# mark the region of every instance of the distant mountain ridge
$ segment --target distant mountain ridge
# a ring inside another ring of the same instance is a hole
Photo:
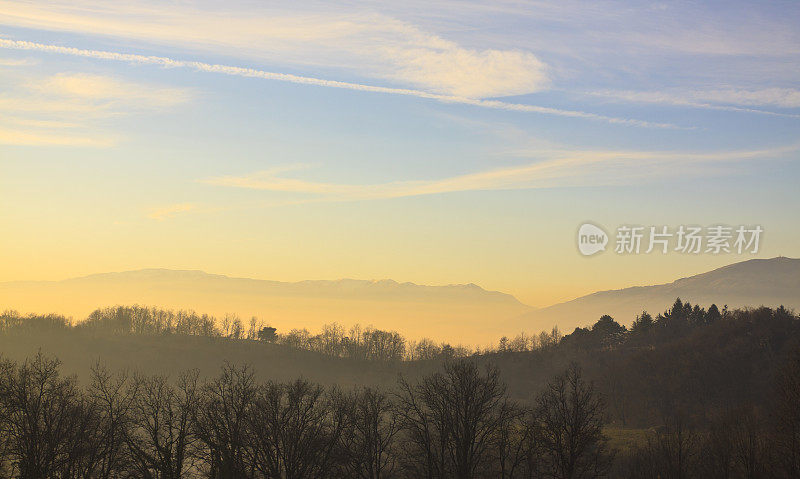
[[[637,314],[645,310],[654,315],[661,312],[679,297],[683,300],[706,307],[715,302],[721,309],[725,305],[731,307],[783,306],[800,310],[800,259],[777,257],[769,259],[754,259],[732,264],[704,273],[679,279],[667,284],[631,287],[617,290],[600,291],[562,303],[529,312],[514,320],[513,324],[531,324],[534,328],[547,329],[557,324],[564,331],[570,331],[576,327],[590,325],[604,314],[609,314],[623,324],[630,324]]]
[[[60,281],[18,282],[0,283],[0,308],[11,308],[26,312],[54,312],[70,315],[80,321],[96,308],[121,304],[151,305],[171,309],[190,309],[219,316],[234,313],[245,319],[254,316],[282,330],[307,328],[315,331],[325,323],[336,322],[349,326],[358,323],[402,332],[406,336],[417,338],[429,336],[439,340],[475,344],[496,339],[497,320],[508,320],[532,309],[510,294],[486,290],[472,283],[434,286],[389,280],[363,280],[349,279],[288,282],[231,277],[193,270],[144,269],[140,270],[97,274]]]
[[[216,287],[227,287],[240,291],[257,291],[276,296],[314,296],[327,295],[337,297],[359,295],[359,299],[378,299],[417,300],[423,299],[458,300],[466,296],[479,297],[483,300],[512,303],[527,307],[512,295],[496,291],[486,290],[475,284],[422,285],[410,282],[401,283],[391,279],[371,280],[362,280],[345,278],[334,280],[306,280],[291,282],[245,278],[207,273],[200,270],[176,270],[151,268],[138,270],[95,274],[64,280],[60,282],[78,284],[99,281],[147,281],[155,286],[162,283],[179,284],[185,282],[201,280]]]
[[[311,280],[288,282],[231,277],[194,270],[147,269],[92,275],[59,281],[0,282],[0,308],[18,309],[23,312],[55,312],[83,319],[95,308],[123,304],[136,304],[178,309],[190,309],[219,316],[234,312],[244,319],[254,316],[282,330],[307,328],[313,331],[333,321],[349,326],[358,323],[398,331],[410,338],[428,337],[453,343],[486,344],[503,335],[548,330],[557,324],[563,332],[594,323],[602,314],[610,314],[623,324],[630,324],[643,309],[654,315],[664,310],[678,297],[694,304],[736,307],[768,305],[800,309],[800,258],[756,259],[733,264],[665,284],[602,291],[537,310],[526,305],[510,294],[486,290],[472,283],[433,286],[390,280]]]

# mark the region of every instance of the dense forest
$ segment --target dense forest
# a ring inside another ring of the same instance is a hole
[[[138,307],[100,309],[78,324],[58,315],[36,316],[7,312],[0,316],[0,344],[5,357],[0,368],[1,477],[211,477],[215,478],[308,477],[549,477],[568,478],[591,477],[800,477],[800,317],[782,307],[732,310],[711,305],[708,309],[678,301],[656,317],[644,312],[627,328],[608,316],[563,336],[557,330],[502,339],[490,348],[476,349],[406,339],[396,332],[331,325],[314,335],[300,329],[284,333],[257,322]]]

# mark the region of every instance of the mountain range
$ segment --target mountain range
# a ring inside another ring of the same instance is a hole
[[[593,323],[601,314],[610,314],[623,324],[628,324],[644,309],[656,315],[679,297],[694,304],[736,307],[768,305],[800,308],[800,259],[779,257],[770,259],[756,259],[733,264],[705,273],[662,284],[598,292],[545,308],[535,309],[520,302],[512,295],[484,289],[474,284],[431,286],[385,280],[358,280],[352,279],[287,282],[238,278],[190,270],[149,269],[99,274],[60,281],[32,281],[0,283],[0,308],[31,312],[55,312],[83,319],[95,308],[123,304],[136,304],[178,309],[190,309],[219,316],[234,312],[246,321],[251,315],[283,331],[306,328],[315,332],[325,323],[338,322],[348,327],[357,323],[398,331],[410,338],[430,337],[437,340],[469,344],[488,344],[503,334],[549,330],[556,324],[564,332]]]
[[[474,284],[431,286],[385,280],[357,280],[351,279],[287,282],[238,278],[189,270],[145,269],[132,271],[98,274],[60,281],[9,282],[0,284],[0,308],[16,309],[22,312],[56,312],[72,316],[77,320],[84,318],[96,308],[121,304],[151,305],[173,309],[190,309],[219,316],[234,312],[245,321],[254,316],[284,332],[293,329],[318,330],[323,324],[337,322],[347,327],[357,324],[401,332],[408,337],[419,338],[426,336],[441,340],[469,343],[486,342],[485,338],[497,339],[495,318],[506,319],[516,317],[532,309],[509,294],[486,290]]]
[[[676,298],[706,307],[716,303],[721,310],[725,304],[730,308],[767,306],[776,307],[780,305],[795,309],[800,308],[800,259],[777,257],[769,259],[754,259],[729,265],[704,273],[676,280],[666,284],[632,287],[616,290],[600,291],[565,302],[528,312],[510,322],[514,325],[523,323],[533,329],[546,329],[557,324],[563,333],[591,324],[604,314],[609,314],[623,324],[629,325],[644,309],[654,316],[673,304]]]

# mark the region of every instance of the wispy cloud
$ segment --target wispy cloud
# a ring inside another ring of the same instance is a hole
[[[608,86],[607,80],[617,81],[619,89],[629,88],[636,78],[667,79],[668,84],[697,85],[724,78],[731,85],[753,84],[743,80],[772,81],[784,85],[797,81],[796,62],[800,49],[800,33],[796,27],[800,12],[796,5],[751,4],[733,1],[722,11],[709,2],[627,2],[620,0],[577,1],[563,0],[507,1],[456,0],[431,3],[414,0],[403,2],[360,0],[344,2],[305,2],[301,8],[289,1],[256,2],[232,0],[222,9],[211,2],[166,2],[150,0],[109,4],[100,0],[53,0],[46,3],[0,0],[0,24],[105,38],[224,55],[278,65],[341,72],[345,78],[377,78],[429,92],[471,98],[494,98],[540,91],[552,84],[562,87],[578,78]]]
[[[530,52],[516,49],[468,48],[406,22],[378,13],[372,8],[340,13],[316,5],[314,13],[285,10],[276,5],[268,8],[251,6],[245,10],[233,2],[223,11],[215,11],[199,5],[188,6],[174,3],[115,4],[114,9],[97,2],[84,0],[48,2],[46,6],[28,2],[0,1],[0,23],[26,27],[141,40],[175,46],[231,51],[249,58],[266,59],[284,64],[307,64],[350,71],[362,76],[385,79],[442,94],[479,98],[524,94],[540,90],[549,83],[546,65]]]
[[[153,209],[147,214],[147,217],[154,220],[161,221],[175,217],[177,215],[191,211],[195,209],[196,205],[192,203],[181,203]]]
[[[520,166],[502,168],[433,180],[399,181],[376,184],[359,185],[316,182],[282,176],[281,173],[297,168],[287,167],[257,172],[242,176],[225,176],[206,179],[201,182],[212,185],[270,191],[309,194],[321,200],[336,201],[383,199],[467,191],[521,189],[567,186],[624,184],[643,179],[695,172],[702,172],[716,163],[781,157],[789,153],[800,150],[800,144],[772,149],[710,152],[584,151],[550,149],[517,153],[544,157],[548,159]]]
[[[164,110],[189,101],[191,97],[190,91],[182,88],[167,88],[127,81],[110,76],[82,73],[61,73],[45,78],[24,78],[15,91],[0,94],[0,110],[7,112],[44,112],[97,117],[131,113],[135,111],[154,110]]]
[[[631,91],[623,90],[605,90],[589,92],[590,95],[628,102],[649,103],[744,112],[800,118],[798,114],[765,110],[757,108],[780,108],[789,109],[800,108],[800,90],[789,88],[741,89],[728,88],[724,89],[700,90]]]
[[[103,75],[80,73],[60,73],[48,77],[19,76],[10,81],[11,88],[0,94],[0,128],[4,127],[0,142],[4,144],[85,147],[109,147],[117,143],[119,136],[98,134],[97,120],[136,113],[165,110],[189,101],[192,95],[189,90],[181,88],[166,88],[148,84],[143,84]],[[67,133],[56,130],[72,129]]]
[[[6,48],[38,51],[125,62],[150,64],[171,67],[191,68],[198,71],[287,82],[301,84],[368,92],[409,96],[433,100],[445,103],[465,104],[485,108],[524,112],[529,112],[601,121],[632,126],[656,128],[678,128],[676,125],[639,120],[606,116],[588,112],[559,109],[534,105],[439,94],[420,90],[386,87],[308,77],[241,67],[180,60],[164,57],[82,49],[23,41],[0,39],[0,48]]]
[[[75,98],[100,104],[107,109],[116,107],[127,110],[136,109],[158,110],[170,108],[189,101],[192,95],[188,89],[182,88],[168,88],[147,84],[137,83],[103,75],[80,73],[60,73],[33,85],[38,90],[43,93],[69,98]]]

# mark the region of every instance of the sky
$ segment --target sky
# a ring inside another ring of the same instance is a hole
[[[0,281],[64,279],[93,273],[148,268],[196,269],[235,276],[290,281],[309,279],[390,279],[426,284],[473,283],[512,294],[532,306],[545,306],[599,290],[665,282],[752,257],[800,256],[800,187],[800,4],[794,2],[437,1],[255,2],[99,2],[90,1],[0,2]],[[611,249],[587,258],[577,252],[576,232],[587,221],[613,232],[620,225],[760,225],[764,231],[757,254],[615,254]]]

